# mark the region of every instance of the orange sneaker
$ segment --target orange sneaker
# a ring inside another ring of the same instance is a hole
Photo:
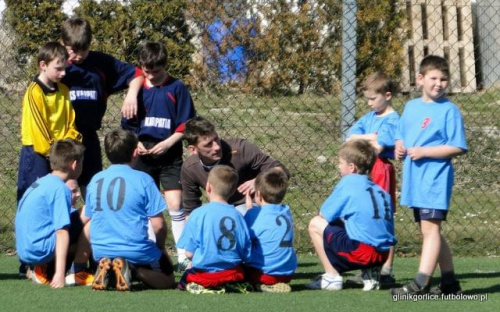
[[[33,283],[46,285],[44,284],[50,284],[50,280],[48,276],[48,264],[43,264],[45,265],[34,266],[34,268],[33,269],[29,269],[28,277]]]
[[[99,262],[92,284],[92,289],[95,290],[106,290],[109,280],[109,271],[111,268],[111,260],[108,258],[102,258]]]
[[[94,279],[94,275],[85,271],[80,271],[70,274],[68,274],[65,279],[65,282],[66,286],[78,286],[76,285],[83,286],[91,286],[93,283]]]
[[[116,289],[119,291],[129,291],[131,286],[131,272],[128,263],[124,258],[118,257],[113,260],[113,269],[115,273],[116,279]]]

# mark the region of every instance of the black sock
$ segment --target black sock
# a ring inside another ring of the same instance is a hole
[[[446,285],[450,285],[455,283],[457,280],[454,271],[452,270],[453,271],[443,272],[441,274],[441,283]]]

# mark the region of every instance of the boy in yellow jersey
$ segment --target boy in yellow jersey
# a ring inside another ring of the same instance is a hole
[[[38,56],[39,73],[29,85],[23,100],[21,133],[22,139],[22,147],[20,155],[17,189],[17,198],[18,202],[31,183],[51,172],[48,157],[51,145],[55,141],[65,139],[72,139],[81,143],[81,135],[76,129],[74,124],[75,116],[73,108],[70,102],[68,88],[59,81],[64,77],[68,54],[64,46],[57,42],[49,42],[40,49]]]

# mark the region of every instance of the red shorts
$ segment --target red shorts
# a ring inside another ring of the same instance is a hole
[[[396,210],[396,181],[395,170],[393,164],[386,158],[377,157],[376,161],[373,166],[371,172],[371,178],[374,183],[378,185],[390,194],[393,211],[394,213]]]
[[[245,267],[245,279],[253,286],[258,284],[269,285],[273,285],[279,283],[289,283],[292,279],[292,275],[269,275],[265,274],[260,270],[255,268],[249,267]]]
[[[190,269],[185,272],[185,277],[186,283],[195,283],[207,288],[211,288],[220,286],[226,283],[244,281],[244,271],[241,265],[240,265],[233,268],[217,272],[205,272],[193,269]]]

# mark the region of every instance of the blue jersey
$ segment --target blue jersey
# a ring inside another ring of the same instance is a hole
[[[136,132],[140,140],[146,138],[161,141],[166,139],[176,132],[183,132],[185,123],[190,119],[195,116],[195,111],[192,99],[186,86],[180,80],[170,77],[162,86],[147,86],[145,81],[138,98],[138,117],[130,119],[122,118],[122,128]]]
[[[247,211],[244,217],[249,229],[252,242],[252,253],[250,261],[246,263],[248,266],[256,268],[268,275],[290,275],[294,273],[297,267],[297,258],[293,247],[294,231],[294,225],[289,206],[281,204],[267,204],[260,207],[255,207]]]
[[[460,111],[455,105],[445,98],[437,102],[427,103],[419,98],[407,103],[400,121],[396,138],[403,140],[405,149],[413,147],[428,147],[444,145],[457,147],[463,150],[467,150],[464,125]],[[452,190],[454,173],[451,159],[437,159],[425,158],[414,161],[407,155],[404,160],[401,197],[401,205],[412,207],[445,210],[449,209]]]
[[[216,272],[232,268],[250,259],[251,251],[251,244],[250,235],[243,216],[231,205],[223,203],[211,202],[202,206],[191,213],[183,232],[177,244],[177,248],[181,248],[193,254],[192,264],[195,269],[202,270],[208,272]]]
[[[94,132],[101,128],[101,124],[107,105],[107,98],[112,94],[127,88],[130,81],[137,75],[136,68],[132,65],[121,61],[110,55],[94,51],[90,51],[86,59],[80,64],[70,64],[66,69],[66,73],[61,82],[68,86],[70,90],[70,100],[75,111],[75,124],[79,132]]]
[[[114,258],[123,257],[134,264],[149,264],[159,259],[162,252],[148,237],[148,225],[149,217],[153,217],[163,212],[166,207],[163,197],[152,179],[148,174],[133,169],[127,165],[115,164],[95,175],[90,182],[87,188],[86,205],[85,215],[91,219],[90,239],[94,257],[96,261],[104,257]]]
[[[347,136],[348,137],[354,134],[377,134],[377,139],[378,143],[383,149],[379,156],[385,158],[394,159],[395,137],[399,121],[399,114],[395,111],[384,116],[378,116],[373,110],[360,118],[349,130]]]
[[[331,194],[323,204],[320,211],[321,215],[330,223],[337,220],[343,220],[349,238],[353,239],[372,246],[380,251],[386,251],[391,246],[395,245],[397,240],[394,235],[393,211],[391,207],[391,202],[390,195],[380,187],[372,182],[366,175],[354,174],[344,175]]]
[[[70,222],[71,192],[62,179],[57,176],[52,174],[48,174],[34,182],[25,192],[19,203],[15,219],[16,248],[21,261],[31,264],[43,264],[51,261],[54,257],[56,242],[56,231],[69,226]]]

